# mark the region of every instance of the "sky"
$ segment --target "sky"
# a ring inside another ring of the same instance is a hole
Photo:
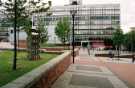
[[[124,32],[125,33],[129,31],[130,31],[130,27],[135,27],[135,0],[83,0],[83,4],[85,5],[86,4],[102,4],[107,3],[105,4],[110,3],[120,3],[121,13],[121,26]],[[66,4],[69,4],[69,0],[50,0],[52,1],[52,5],[55,6],[57,6],[62,5],[62,6]]]

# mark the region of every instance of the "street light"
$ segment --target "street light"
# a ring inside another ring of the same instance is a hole
[[[74,19],[77,12],[77,11],[78,10],[74,9],[74,6],[72,10],[70,10],[70,12],[72,16],[73,25],[72,26],[72,48],[73,46],[72,50],[73,60],[73,65],[74,63],[74,59],[75,55],[74,50]],[[73,1],[71,5],[77,5],[77,2],[75,1]]]
[[[135,28],[134,27],[130,28],[132,29],[131,34],[131,46],[132,56],[132,60],[133,64],[135,60],[134,53],[134,38],[133,40],[134,35],[134,31],[133,31]]]

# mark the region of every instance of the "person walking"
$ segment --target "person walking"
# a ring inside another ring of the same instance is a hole
[[[132,58],[132,63],[134,63],[135,61],[135,55],[133,53]]]
[[[84,51],[86,47],[85,43],[82,43],[82,47]]]
[[[109,57],[112,58],[113,58],[113,54],[111,49],[109,52]]]
[[[87,46],[88,54],[90,57],[90,44],[88,42]]]

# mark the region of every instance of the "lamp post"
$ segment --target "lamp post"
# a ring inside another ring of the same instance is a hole
[[[72,9],[70,12],[72,16],[72,22],[73,20],[72,29],[72,49],[73,61],[73,65],[74,63],[74,58],[75,56],[74,47],[75,49],[74,44],[74,38],[75,40],[74,35],[74,25],[75,15],[77,12],[77,10]]]
[[[134,42],[133,38],[134,34],[133,36],[133,30],[131,33],[131,46],[132,56],[132,60],[133,64],[135,60],[134,53]]]

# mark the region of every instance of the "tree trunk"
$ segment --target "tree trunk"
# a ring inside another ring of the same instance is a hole
[[[120,46],[118,46],[118,60],[120,60],[119,55],[120,57]]]
[[[116,55],[118,54],[118,50],[116,45],[115,47]]]
[[[29,35],[27,38],[27,46],[28,58],[30,60],[32,60],[32,55],[31,42],[31,37]]]
[[[66,49],[65,42],[65,37],[64,40],[64,49]]]

